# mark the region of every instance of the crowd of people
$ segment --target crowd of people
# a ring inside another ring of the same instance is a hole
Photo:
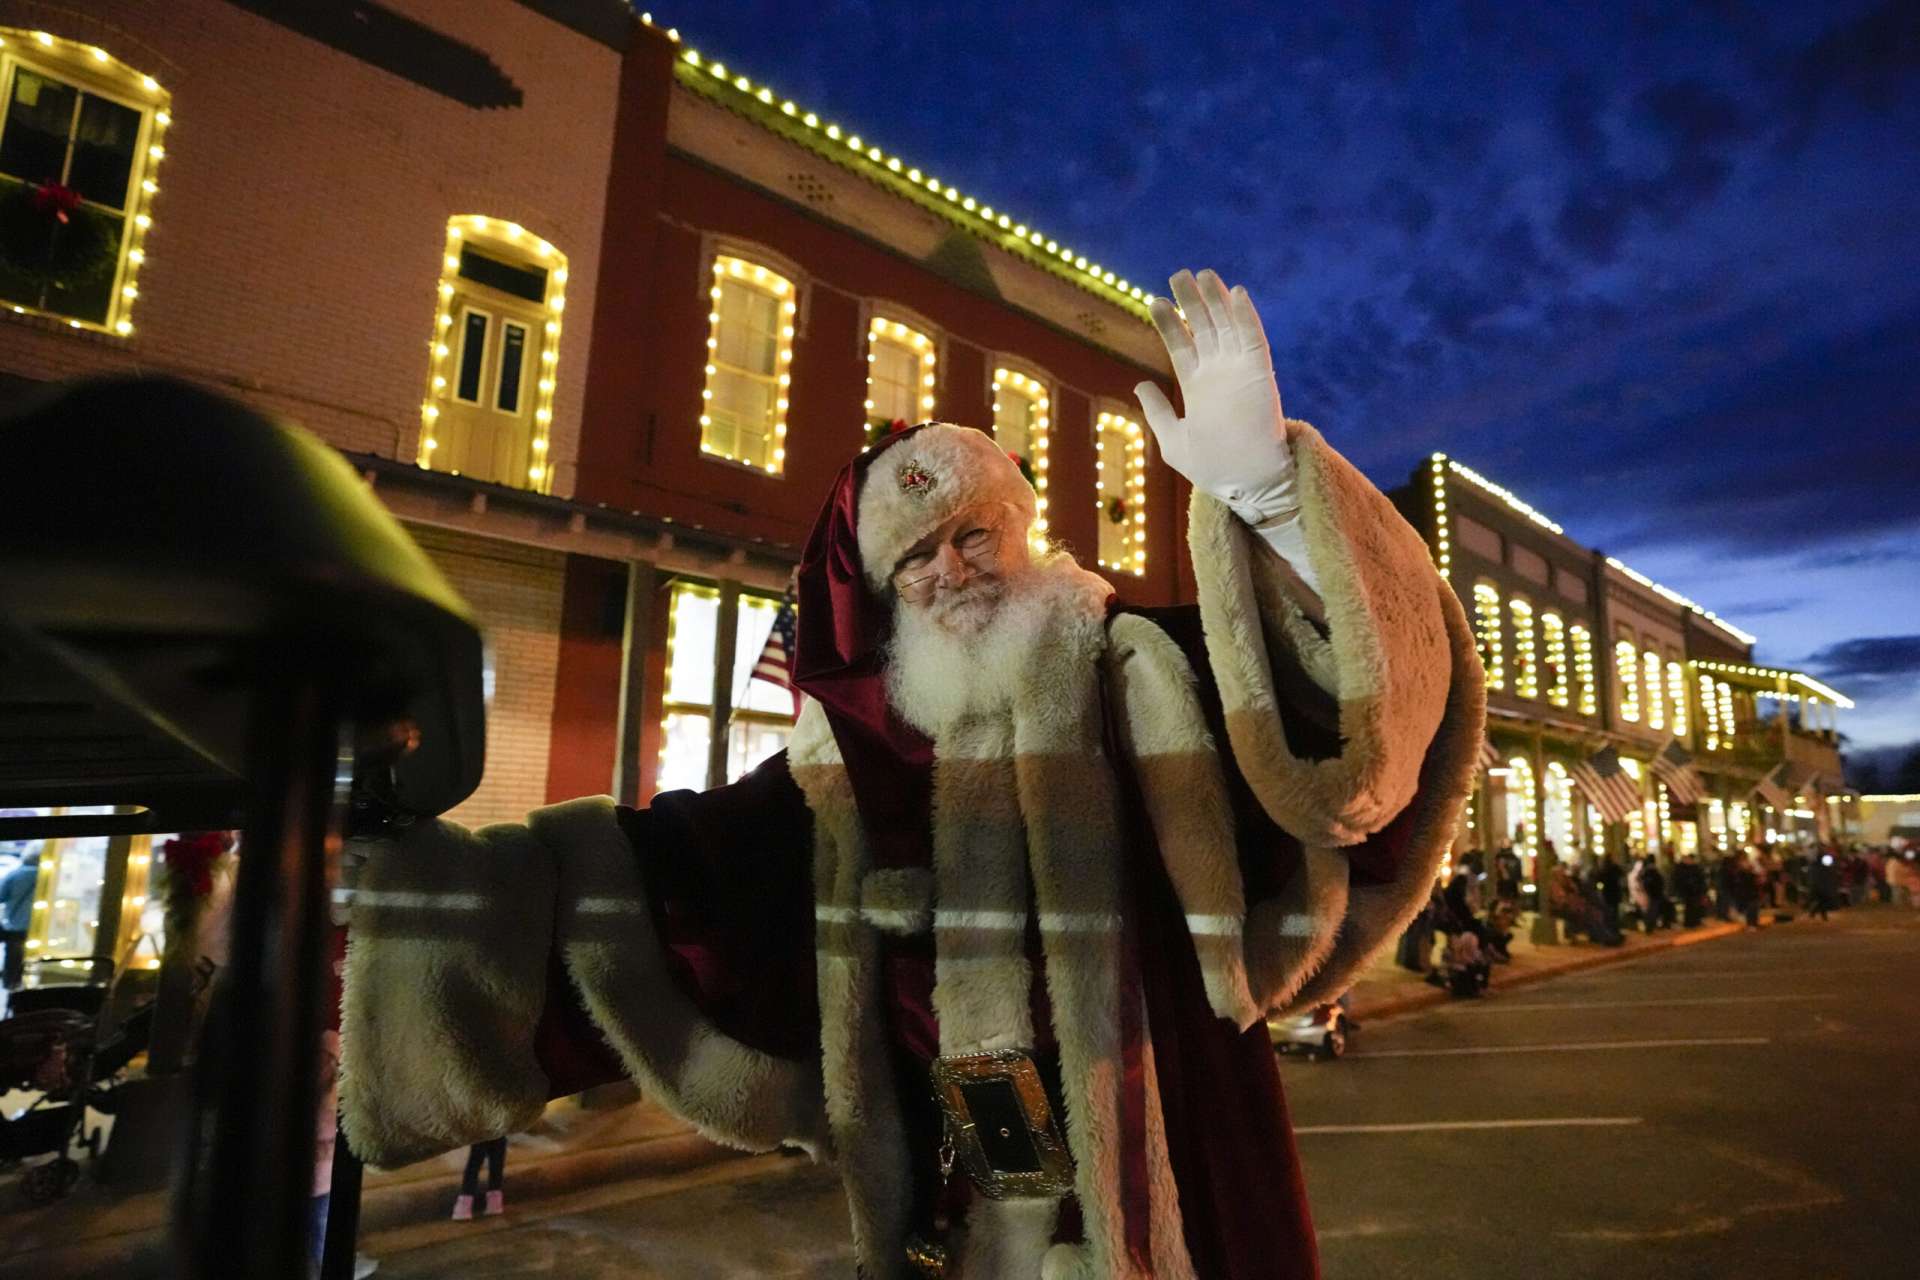
[[[1709,917],[1757,928],[1765,911],[1804,911],[1813,919],[1827,919],[1832,909],[1877,901],[1920,909],[1920,849],[1824,845],[1751,845],[1705,860],[1692,852],[1664,862],[1650,852],[1635,853],[1624,866],[1610,853],[1563,860],[1548,840],[1539,863],[1548,869],[1545,888],[1523,882],[1523,861],[1510,845],[1490,856],[1473,849],[1457,857],[1434,887],[1428,903],[1401,935],[1397,963],[1461,997],[1477,996],[1489,986],[1494,965],[1510,962],[1515,925],[1523,910],[1544,910],[1565,939],[1619,947],[1630,929],[1650,933],[1666,929],[1700,927]]]

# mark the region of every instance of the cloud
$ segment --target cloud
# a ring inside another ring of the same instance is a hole
[[[1755,617],[1791,613],[1806,607],[1807,602],[1804,597],[1796,596],[1786,598],[1752,601],[1716,607],[1716,611],[1727,617],[1745,619]]]
[[[1819,111],[1844,98],[1879,112],[1887,111],[1903,95],[1913,91],[1916,72],[1920,72],[1920,9],[1909,0],[1888,0],[1859,16],[1835,25],[1790,58],[1782,78],[1784,104],[1794,120],[1790,136],[1795,144],[1804,142]]]
[[[1858,637],[1829,645],[1803,659],[1801,663],[1821,676],[1840,682],[1852,681],[1858,684],[1877,684],[1920,678],[1920,634]]]
[[[1813,570],[1854,568],[1882,564],[1909,562],[1920,558],[1920,548],[1893,546],[1824,549],[1800,557],[1795,563],[1796,568]]]

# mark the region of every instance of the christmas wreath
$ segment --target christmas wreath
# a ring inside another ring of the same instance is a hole
[[[1110,523],[1117,525],[1124,524],[1128,516],[1128,509],[1124,497],[1114,496],[1105,505],[1105,513]]]
[[[116,265],[120,226],[116,219],[85,204],[78,192],[52,180],[36,185],[0,179],[0,269],[39,288],[57,287],[76,288],[92,282]]]

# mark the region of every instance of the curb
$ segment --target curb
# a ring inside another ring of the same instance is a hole
[[[1676,933],[1664,939],[1630,949],[1608,949],[1562,964],[1513,974],[1498,983],[1497,990],[1505,991],[1532,985],[1565,975],[1632,961],[1680,947],[1695,945],[1746,931],[1741,923],[1717,923],[1683,934]],[[1392,1019],[1453,1002],[1455,998],[1446,990],[1431,987],[1368,1005],[1356,1006],[1351,1012],[1353,1019],[1364,1023]]]

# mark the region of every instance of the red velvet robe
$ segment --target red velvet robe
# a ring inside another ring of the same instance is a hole
[[[1186,1244],[1197,1274],[1210,1280],[1301,1280],[1319,1275],[1311,1218],[1275,1058],[1264,1025],[1243,1032],[1212,1014],[1191,940],[1135,785],[1109,731],[1108,753],[1120,774],[1132,943],[1156,1066],[1170,1162],[1178,1184]],[[780,754],[734,784],[703,793],[667,792],[645,810],[622,809],[621,824],[636,850],[680,983],[720,1030],[761,1051],[798,1059],[820,1053],[813,936],[812,817]],[[883,954],[900,1104],[913,1136],[917,1208],[924,1217],[934,1196],[932,1154],[939,1133],[925,1071],[939,1044],[932,1004],[933,939],[886,937]],[[1201,699],[1226,766],[1248,900],[1271,896],[1300,856],[1298,844],[1272,824],[1232,761],[1195,606],[1141,611],[1177,641],[1199,678]],[[581,1008],[555,961],[538,1040],[538,1055],[557,1097],[624,1074]],[[1299,755],[1326,758],[1339,752],[1332,701],[1295,668],[1275,670],[1290,748]],[[1405,849],[1406,813],[1347,854],[1354,881],[1386,880]],[[1032,940],[1036,1056],[1046,1071],[1051,1049],[1040,948]],[[930,839],[922,839],[922,865],[930,865]],[[1063,1212],[1063,1231],[1073,1231],[1074,1216]]]

